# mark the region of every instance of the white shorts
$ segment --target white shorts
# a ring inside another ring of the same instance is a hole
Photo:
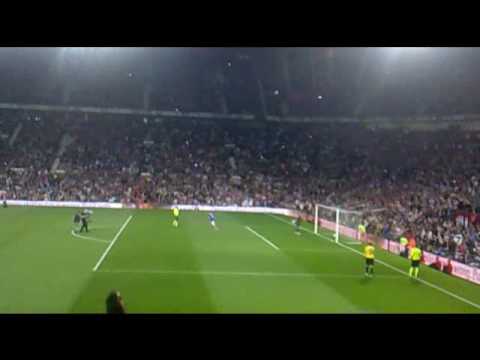
[[[215,226],[215,221],[211,221],[211,224],[214,228]]]

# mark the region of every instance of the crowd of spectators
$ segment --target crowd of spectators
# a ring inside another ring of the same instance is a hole
[[[369,129],[356,124],[314,124],[221,123],[208,120],[181,120],[116,118],[61,120],[48,117],[34,118],[21,121],[22,126],[13,144],[9,140],[19,123],[13,124],[3,121],[0,154],[3,171],[0,186],[8,199],[93,201],[121,202],[137,204],[166,205],[174,203],[193,204],[290,207],[312,214],[315,203],[339,206],[346,209],[364,210],[385,209],[374,213],[365,213],[369,232],[391,239],[398,239],[402,234],[410,233],[425,250],[470,264],[478,264],[480,251],[480,192],[477,159],[480,154],[478,135],[453,129],[431,132]]]

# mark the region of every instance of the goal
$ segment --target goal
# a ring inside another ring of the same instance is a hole
[[[338,207],[334,207],[321,204],[315,205],[314,230],[315,234],[319,234],[323,231],[328,230],[333,233],[333,239],[336,243],[343,239],[346,242],[359,243],[375,239],[377,234],[375,230],[380,227],[382,214],[384,213],[385,209],[364,210],[360,211],[343,209]],[[358,230],[361,224],[369,229],[368,234],[363,235]]]

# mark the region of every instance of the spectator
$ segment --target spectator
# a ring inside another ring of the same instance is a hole
[[[442,271],[442,264],[439,258],[439,256],[437,256],[435,262],[432,262],[429,266],[439,271]]]
[[[121,295],[119,291],[115,290],[111,291],[106,300],[106,312],[109,314],[124,314],[126,313],[124,303]]]
[[[63,119],[46,116],[22,121],[23,126],[12,146],[6,142],[15,129],[15,124],[7,121],[1,129],[4,136],[0,142],[0,160],[4,166],[0,184],[9,199],[122,202],[139,206],[181,203],[221,205],[266,206],[294,208],[312,214],[316,203],[356,210],[365,216],[368,234],[397,240],[401,234],[427,251],[467,263],[478,264],[480,219],[474,209],[480,207],[480,192],[476,163],[480,151],[476,146],[477,136],[465,137],[464,133],[452,130],[429,133],[366,129],[357,124],[324,124],[320,126],[309,124],[261,124],[253,130],[238,124],[220,124],[209,121],[184,120],[180,122],[157,119],[145,122],[127,118],[103,119]],[[330,212],[321,215],[334,222],[335,216]],[[352,224],[357,220],[344,218]],[[376,212],[371,209],[385,209]]]
[[[400,238],[400,243],[403,247],[404,245],[404,250],[401,255],[405,257],[408,257],[408,240],[403,234]]]
[[[453,269],[453,267],[451,263],[451,259],[449,259],[447,265],[443,267],[443,272],[447,274],[451,274]]]

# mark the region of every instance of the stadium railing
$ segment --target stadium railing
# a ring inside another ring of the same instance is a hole
[[[51,207],[62,207],[97,208],[101,208],[120,209],[125,207],[122,203],[98,202],[86,202],[64,201],[40,201],[18,200],[12,200],[6,199],[8,205],[19,206],[28,206]]]

